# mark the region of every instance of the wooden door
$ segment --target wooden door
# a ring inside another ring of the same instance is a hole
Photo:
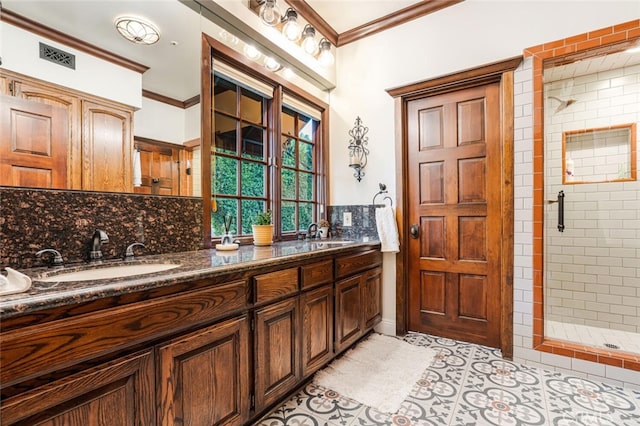
[[[301,378],[300,363],[300,344],[298,340],[299,333],[297,326],[299,322],[298,305],[298,297],[293,297],[255,311],[255,411],[258,412],[276,401],[282,396],[294,388]]]
[[[83,148],[83,189],[89,190],[115,192],[133,192],[132,169],[132,112],[109,105],[86,101],[82,101]]]
[[[408,273],[409,277],[409,329],[495,347],[500,346],[501,292],[501,231],[502,227],[501,172],[500,87],[497,83],[409,101],[407,105],[408,183],[409,196],[408,207],[410,228]]]
[[[302,294],[301,299],[302,323],[302,360],[303,376],[307,376],[313,373],[331,359],[333,355],[333,285],[328,285]]]
[[[335,287],[335,349],[336,353],[340,353],[358,339],[364,333],[363,322],[363,317],[361,305],[362,300],[361,287],[361,275],[355,275],[355,276],[336,282]]]
[[[142,185],[133,188],[135,193],[162,195],[180,195],[179,165],[181,148],[167,143],[159,142],[155,143],[148,140],[142,141],[136,139],[135,145],[140,152],[141,175]]]
[[[250,387],[249,378],[249,327],[247,317],[242,316],[197,331],[175,339],[160,346],[158,351],[160,367],[158,390],[159,404],[157,425],[243,425],[249,418],[250,403],[249,392]]]
[[[0,95],[0,185],[67,189],[67,167],[68,147],[67,114],[65,109],[53,106],[4,95]]]
[[[93,425],[98,426],[125,425],[151,425],[155,423],[155,389],[153,351],[146,351],[137,354],[133,354],[67,377],[56,380],[17,396],[3,399],[0,411],[3,425],[54,425],[77,426]]]

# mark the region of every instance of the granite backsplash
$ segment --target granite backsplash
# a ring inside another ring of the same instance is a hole
[[[158,254],[196,250],[202,247],[202,200],[197,198],[56,190],[48,190],[0,187],[0,267],[26,268],[43,265],[45,260],[34,257],[37,251],[46,248],[53,248],[60,251],[66,263],[86,261],[90,250],[92,236],[97,228],[108,233],[109,241],[102,245],[104,260],[122,257],[127,246],[134,242],[142,242],[147,247],[139,252],[146,254]]]
[[[366,237],[373,239],[378,239],[375,216],[375,210],[376,206],[372,205],[334,205],[327,208],[327,216],[331,226],[330,232],[332,237],[347,239],[360,239]],[[343,214],[350,211],[352,215],[352,226],[343,226]]]

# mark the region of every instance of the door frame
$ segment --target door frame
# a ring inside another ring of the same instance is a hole
[[[492,83],[500,83],[501,115],[501,148],[502,170],[501,188],[502,208],[502,226],[501,297],[502,301],[501,317],[500,349],[504,358],[513,358],[513,311],[514,295],[513,291],[514,255],[514,196],[513,192],[514,138],[514,70],[522,63],[523,56],[517,56],[505,60],[411,84],[386,90],[394,99],[394,105],[396,172],[396,188],[398,228],[401,247],[408,247],[409,236],[407,231],[409,227],[408,218],[409,189],[407,185],[408,168],[407,131],[407,102],[417,99]],[[408,250],[402,250],[396,256],[396,334],[403,335],[408,332]]]

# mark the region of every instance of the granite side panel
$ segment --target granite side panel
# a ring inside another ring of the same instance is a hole
[[[53,248],[60,251],[66,263],[86,261],[90,250],[92,235],[97,228],[103,230],[109,235],[109,242],[102,244],[103,259],[112,259],[122,257],[126,246],[136,241],[144,243],[146,247],[140,254],[158,254],[196,250],[202,247],[202,200],[197,198],[54,190],[27,189],[1,187],[0,192],[0,267],[26,268],[43,265],[43,260],[36,258],[34,254],[42,248]]]

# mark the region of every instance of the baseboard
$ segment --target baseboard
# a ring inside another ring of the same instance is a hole
[[[381,322],[377,325],[374,327],[375,331],[382,334],[391,336],[395,336],[396,334],[396,325],[394,320],[385,319],[383,318]]]

